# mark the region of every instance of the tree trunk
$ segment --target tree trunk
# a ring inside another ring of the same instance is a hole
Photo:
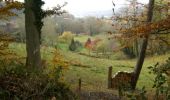
[[[139,52],[139,57],[135,68],[134,71],[134,75],[133,76],[131,86],[132,84],[132,89],[135,89],[136,87],[137,82],[142,68],[144,62],[145,56],[146,51],[147,47],[149,34],[146,34],[143,40],[143,41],[140,53]],[[149,0],[149,4],[147,21],[149,24],[152,20],[153,12],[154,4],[154,0]]]
[[[39,33],[36,27],[35,22],[35,17],[34,13],[32,9],[33,9],[33,6],[32,6],[34,2],[34,0],[25,0],[25,20],[26,36],[26,47],[27,55],[26,62],[26,66],[33,67],[40,67],[41,60],[40,51],[40,43],[39,39],[40,41]]]

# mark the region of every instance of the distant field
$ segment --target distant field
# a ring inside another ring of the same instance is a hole
[[[97,38],[98,38],[102,39],[107,37],[109,35],[107,35],[103,33],[103,35],[101,32],[101,34],[94,36],[84,35],[80,35],[74,36],[74,39],[80,41],[81,43],[85,43],[87,40],[89,38],[93,40]]]
[[[80,41],[81,43],[85,43],[89,37],[90,38],[93,39],[93,37],[86,35],[78,35],[74,37],[74,39]]]
[[[64,72],[64,78],[66,82],[72,86],[70,87],[76,88],[78,85],[78,79],[81,78],[82,80],[82,88],[86,90],[105,90],[107,87],[107,82],[108,68],[109,66],[113,66],[113,73],[115,73],[118,71],[133,71],[133,67],[134,67],[136,63],[136,59],[126,60],[114,60],[108,59],[94,58],[78,54],[78,53],[71,52],[66,50],[60,50],[61,54],[63,55],[66,60],[71,61],[76,61],[81,63],[84,65],[89,66],[87,67],[73,66],[69,66],[69,69],[65,71]],[[148,73],[150,71],[146,68],[149,66],[153,65],[157,62],[164,62],[169,56],[170,58],[170,54],[168,54],[164,55],[151,57],[147,57],[144,64],[137,86],[138,87],[140,88],[144,86],[148,89],[152,89],[152,88],[154,77],[155,76]],[[20,55],[25,57],[26,52],[25,51],[25,44],[13,43],[11,44],[10,45],[10,49],[14,51]],[[42,58],[48,60],[52,59],[53,54],[50,52],[54,50],[54,48],[50,47],[42,47],[41,52],[42,50]]]

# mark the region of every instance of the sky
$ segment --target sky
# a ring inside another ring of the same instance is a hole
[[[117,9],[123,6],[123,4],[127,4],[127,2],[125,2],[125,0],[44,0],[46,4],[45,4],[43,8],[45,9],[49,8],[54,7],[58,4],[62,5],[65,2],[69,3],[63,8],[63,9],[67,11],[77,17],[81,17],[94,12],[102,12],[110,10],[112,11],[113,5],[112,6],[112,1],[114,1],[115,5],[116,5],[116,9]],[[137,0],[143,3],[148,3],[149,0]],[[17,0],[20,1],[25,1],[23,0]]]

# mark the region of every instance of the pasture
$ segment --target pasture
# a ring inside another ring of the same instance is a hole
[[[116,59],[120,57],[120,56],[124,56],[122,52],[116,52],[113,54],[112,59],[102,58],[98,58],[82,55],[79,54],[79,52],[72,52],[68,50],[68,45],[66,44],[59,44],[60,48],[60,52],[66,60],[66,61],[73,62],[77,62],[84,66],[78,66],[70,65],[69,68],[63,71],[63,80],[70,85],[72,89],[76,89],[78,86],[78,81],[81,77],[82,83],[82,90],[95,91],[107,91],[107,81],[108,71],[108,67],[111,66],[113,67],[113,73],[115,73],[119,71],[133,71],[134,67],[136,63],[137,59]],[[150,74],[149,75],[149,70],[147,67],[154,65],[157,62],[164,62],[170,55],[170,54],[165,54],[167,55],[151,56],[147,57],[145,60],[144,66],[143,66],[137,86],[139,88],[143,88],[141,87],[145,86],[147,90],[152,90],[153,80],[154,82],[154,75]],[[47,60],[50,64],[50,60],[54,57],[53,56],[54,47],[47,46],[43,46],[41,47],[42,59],[43,59]],[[17,43],[14,43],[10,44],[10,49],[12,50],[22,57],[26,57],[25,44]],[[77,40],[81,40],[81,38],[85,38],[84,39],[82,42],[88,38],[90,37],[84,37],[80,36],[82,37],[77,37]],[[83,52],[87,53],[87,51],[86,49],[82,49],[81,52],[83,51]]]

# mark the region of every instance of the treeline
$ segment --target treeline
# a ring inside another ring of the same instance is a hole
[[[111,25],[111,19],[105,18],[104,17],[100,18],[92,17],[88,16],[90,17],[80,18],[75,18],[74,16],[67,13],[68,14],[64,14],[61,16],[54,16],[53,18],[57,24],[56,28],[57,32],[58,33],[62,34],[65,31],[69,31],[73,33],[79,34],[84,33],[88,34],[92,36],[103,32],[112,31],[113,29]]]
[[[68,13],[66,13],[60,16],[56,15],[48,17],[47,17],[42,21],[44,21],[44,25],[42,29],[42,39],[45,36],[49,37],[48,36],[52,37],[57,35],[59,36],[63,34],[64,32],[68,31],[75,34],[86,34],[92,36],[102,33],[107,33],[105,32],[113,31],[114,30],[111,24],[112,24],[112,20],[111,19],[102,17],[102,18],[91,17],[77,18],[72,15]],[[25,41],[25,31],[24,14],[20,14],[19,17],[14,20],[16,24],[15,26],[18,28],[17,31],[13,32],[13,34],[17,37],[19,41]]]

